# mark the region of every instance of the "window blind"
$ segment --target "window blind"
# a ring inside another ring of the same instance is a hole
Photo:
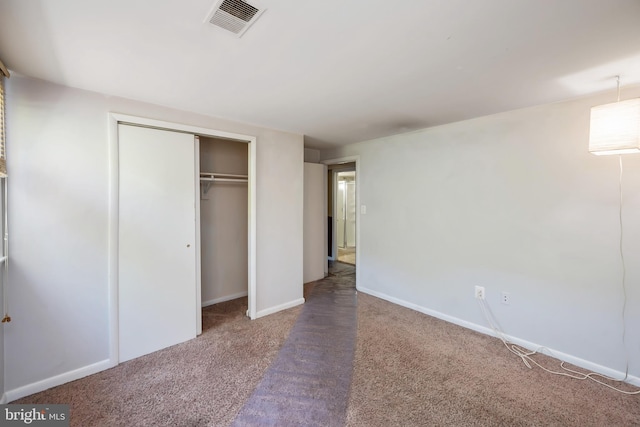
[[[6,161],[5,140],[6,131],[5,130],[5,102],[4,97],[5,93],[4,86],[4,81],[6,77],[9,77],[9,73],[7,69],[0,60],[0,177],[7,177]]]
[[[0,73],[0,177],[6,177],[7,175],[6,167],[5,144],[5,129],[4,96],[4,81],[5,77],[4,74]]]
[[[8,245],[7,222],[7,181],[5,178],[2,182],[0,204],[0,218],[1,222],[0,227],[3,236],[3,240],[0,254],[2,262],[0,264],[0,292],[2,295],[4,316],[1,321],[2,324],[12,321],[8,313],[8,299],[4,288],[7,286],[8,270]],[[7,177],[5,150],[5,97],[4,82],[5,78],[9,77],[9,71],[0,60],[0,177]]]

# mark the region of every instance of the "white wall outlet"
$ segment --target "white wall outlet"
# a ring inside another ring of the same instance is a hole
[[[502,292],[501,295],[501,302],[502,304],[509,305],[510,303],[510,294],[506,292]]]
[[[362,215],[366,215],[367,211],[367,209],[366,205],[361,205],[360,210],[360,211]]]
[[[476,284],[475,289],[475,294],[474,292],[475,298],[483,300],[485,297],[485,288],[481,286],[477,286]]]

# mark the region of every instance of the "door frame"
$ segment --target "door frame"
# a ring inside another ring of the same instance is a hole
[[[359,183],[361,170],[360,159],[360,155],[348,156],[324,160],[320,163],[327,165],[338,165],[348,163],[355,163],[356,201],[356,288],[359,288],[360,266],[360,255],[361,251],[360,236],[360,222],[361,207],[360,200],[360,187]],[[332,196],[333,198],[333,204],[332,215],[335,215],[336,203],[335,203],[337,184],[337,171],[327,171],[334,174],[334,179],[332,180],[333,190]],[[332,226],[332,255],[334,255],[334,260],[337,260],[337,241],[336,237],[337,231],[335,226]],[[327,203],[328,193],[328,179],[324,181],[325,190],[325,203]],[[326,246],[328,250],[328,238],[325,236]],[[328,211],[326,205],[324,211]]]
[[[339,227],[336,226],[339,219],[337,215],[337,200],[339,195],[340,185],[340,179],[339,181],[340,174],[349,173],[354,172],[354,182],[353,180],[354,187],[357,191],[357,182],[355,179],[355,165],[353,168],[339,169],[333,170],[333,177],[332,181],[334,184],[334,194],[335,194],[333,202],[334,208],[332,213],[335,224],[332,229],[336,229],[336,236],[335,240],[336,244],[336,248],[332,248],[332,253],[334,260],[337,258],[333,249],[339,250],[341,246],[337,235],[339,231]],[[347,208],[349,195],[350,191],[347,190],[348,186],[347,181],[344,181],[343,198],[343,242],[345,250],[349,247],[348,243],[347,220]],[[357,212],[357,205],[356,210]]]
[[[256,240],[257,227],[256,212],[256,176],[257,138],[253,136],[228,132],[214,129],[193,126],[110,112],[108,116],[109,142],[108,237],[108,293],[109,329],[109,365],[116,366],[119,362],[118,282],[119,192],[119,156],[118,123],[154,128],[169,131],[189,133],[198,136],[231,139],[249,144],[248,173],[248,274],[249,279],[248,292],[248,308],[247,315],[252,319],[256,319],[256,297],[257,293]],[[199,232],[200,222],[199,199],[200,192],[199,183],[199,147],[196,143],[195,159],[194,191],[196,196],[195,212],[196,236],[196,318],[198,335],[202,333],[200,254],[200,237]]]

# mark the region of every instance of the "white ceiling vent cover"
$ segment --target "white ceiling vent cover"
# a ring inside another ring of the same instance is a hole
[[[252,5],[242,0],[221,0],[216,2],[207,17],[205,22],[208,22],[213,25],[224,29],[233,33],[240,37],[246,32],[249,28],[261,15],[267,9],[259,9]]]

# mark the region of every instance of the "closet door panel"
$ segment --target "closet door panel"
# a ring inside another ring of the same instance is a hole
[[[119,124],[119,266],[118,289],[119,323],[119,362],[135,358],[196,337],[196,295],[195,180],[195,144],[193,135]]]
[[[326,178],[326,166],[321,164],[308,163],[304,162],[304,213],[303,224],[304,228],[303,235],[303,282],[306,283],[317,280],[322,279],[324,276],[326,262],[325,244],[326,204],[324,189]]]

